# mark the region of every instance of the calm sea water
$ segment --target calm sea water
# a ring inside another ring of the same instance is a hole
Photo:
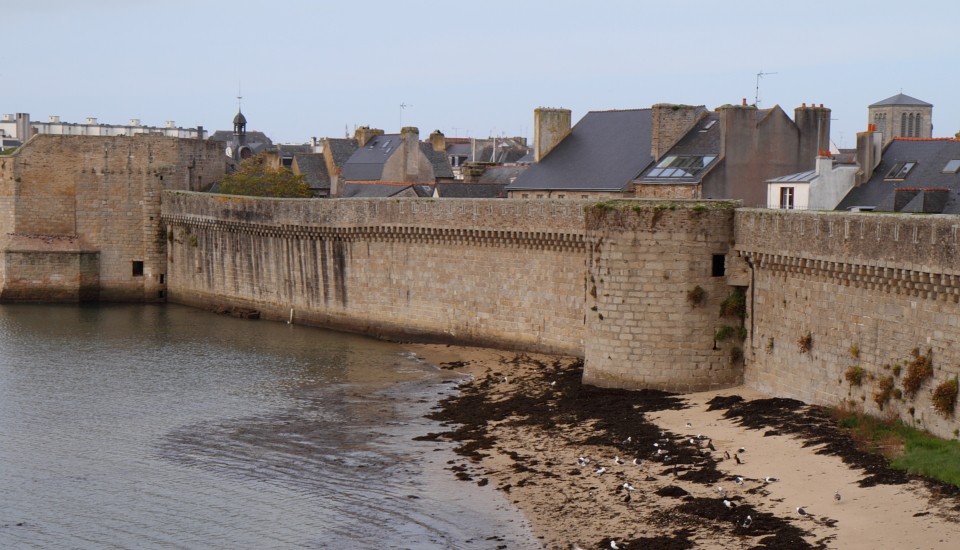
[[[412,441],[415,436],[439,429],[422,415],[456,385],[449,376],[403,352],[398,346],[360,337],[273,322],[239,320],[185,307],[128,305],[89,306],[0,305],[0,548],[459,548],[537,548],[520,514],[493,489],[457,481],[445,467],[454,456],[444,444]]]

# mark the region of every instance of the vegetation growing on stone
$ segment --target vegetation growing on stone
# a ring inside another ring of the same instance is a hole
[[[701,286],[697,285],[687,293],[687,301],[694,307],[702,305],[705,300],[706,296],[706,292]]]
[[[846,370],[845,375],[845,379],[849,382],[851,386],[860,386],[862,383],[864,372],[863,368],[859,366],[851,366]]]
[[[224,194],[279,198],[310,198],[312,194],[302,175],[296,175],[282,167],[275,168],[267,165],[267,156],[261,153],[243,161],[235,173],[225,175],[220,184],[220,192]]]
[[[742,288],[738,287],[721,303],[721,308],[720,315],[723,317],[738,318],[742,320],[746,317],[746,307],[745,292]]]
[[[892,376],[886,376],[879,379],[877,386],[877,390],[873,396],[873,400],[882,411],[884,406],[889,400],[895,389],[894,386],[894,381]]]
[[[812,348],[812,334],[808,331],[806,334],[802,335],[798,338],[797,342],[799,353],[804,354],[809,352]]]
[[[902,383],[905,393],[912,398],[925,380],[933,375],[932,362],[932,353],[929,349],[927,354],[921,355],[916,347],[912,352],[913,359],[907,366],[907,372],[902,381]]]
[[[943,416],[949,416],[953,414],[955,408],[958,392],[958,379],[956,377],[943,382],[937,386],[932,395],[932,403],[935,410]]]

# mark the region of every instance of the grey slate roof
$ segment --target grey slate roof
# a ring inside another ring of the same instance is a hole
[[[786,175],[766,180],[766,183],[809,183],[818,176],[816,170],[811,170],[803,172]]]
[[[960,159],[960,141],[951,138],[937,139],[923,139],[897,138],[889,144],[883,152],[882,159],[869,181],[851,190],[837,206],[837,210],[846,210],[852,207],[863,206],[873,206],[878,211],[895,212],[895,197],[897,189],[921,189],[944,188],[949,191],[943,213],[960,214],[960,174],[944,174],[943,169],[949,160]],[[898,162],[917,162],[903,180],[888,180],[884,179]]]
[[[307,185],[313,190],[330,190],[331,182],[323,155],[311,153],[309,154],[299,153],[294,155],[294,160]]]
[[[438,183],[435,187],[438,196],[442,198],[502,198],[506,197],[505,189],[507,185],[501,184],[469,183]]]
[[[430,143],[420,142],[420,149],[433,166],[434,178],[453,178],[454,176],[452,168],[446,152],[442,151],[436,151]]]
[[[257,131],[249,131],[245,133],[247,146],[252,146],[252,144],[262,144],[266,147],[272,146],[273,142],[263,132]],[[231,143],[233,140],[233,130],[218,130],[208,137],[208,140],[221,141],[227,143]]]
[[[372,183],[347,183],[341,186],[341,196],[344,198],[385,198],[394,196],[411,187],[411,185],[403,185]]]
[[[538,163],[531,165],[507,189],[511,191],[534,190],[563,190],[622,191],[653,160],[651,156],[651,109],[634,110],[594,111],[587,113],[572,129],[571,133]]]
[[[342,167],[357,149],[357,143],[354,139],[334,138],[327,138],[326,143],[329,148],[333,158],[334,165],[338,167]]]
[[[527,169],[526,165],[519,165],[515,166],[491,166],[486,168],[481,176],[476,181],[481,184],[499,184],[508,185]]]
[[[872,107],[895,105],[910,106],[928,106],[932,107],[932,104],[923,101],[901,93],[895,95],[870,105]]]
[[[401,136],[398,134],[376,135],[363,147],[357,148],[343,165],[342,178],[347,181],[373,181],[380,180],[382,176],[384,163],[388,160],[391,154],[401,144]]]
[[[342,198],[388,198],[403,194],[409,194],[403,192],[408,191],[413,193],[418,197],[433,197],[434,185],[428,185],[413,184],[405,185],[389,184],[377,183],[347,183],[342,186]]]

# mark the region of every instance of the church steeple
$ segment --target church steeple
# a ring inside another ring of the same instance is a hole
[[[233,133],[236,144],[241,146],[245,144],[246,134],[246,120],[240,109],[233,120],[234,131]]]

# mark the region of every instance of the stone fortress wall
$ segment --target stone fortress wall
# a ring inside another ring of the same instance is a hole
[[[149,135],[102,137],[36,135],[11,155],[0,156],[0,301],[164,301],[166,265],[165,245],[159,220],[162,189],[201,189],[219,179],[226,167],[219,144],[195,139],[182,139]]]
[[[604,386],[692,391],[744,383],[771,394],[830,406],[846,402],[878,414],[894,414],[942,436],[952,437],[958,421],[932,410],[933,389],[960,375],[960,224],[954,216],[752,210],[721,201],[555,199],[368,199],[320,200],[260,199],[195,193],[223,175],[224,159],[218,144],[157,136],[95,137],[39,135],[11,155],[0,157],[0,301],[172,301],[204,307],[251,307],[267,317],[393,338],[441,341],[584,356],[586,382]],[[931,358],[932,370],[913,394],[904,381],[916,355]],[[736,296],[743,296],[744,316],[720,314]]]
[[[265,316],[391,338],[457,342],[506,348],[582,355],[584,332],[585,269],[584,210],[590,203],[583,201],[368,199],[315,200],[265,199],[191,193],[166,193],[162,207],[168,240],[169,300],[202,307],[241,306],[257,309]]]
[[[960,375],[960,220],[955,216],[813,212],[740,209],[735,218],[736,251],[750,266],[751,283],[747,299],[751,337],[744,383],[770,394],[796,398],[807,402],[834,406],[845,402],[879,416],[892,415],[944,437],[954,437],[959,424],[955,416],[940,415],[932,408],[931,395],[937,386]],[[910,363],[929,354],[933,370],[913,396],[905,389]]]

